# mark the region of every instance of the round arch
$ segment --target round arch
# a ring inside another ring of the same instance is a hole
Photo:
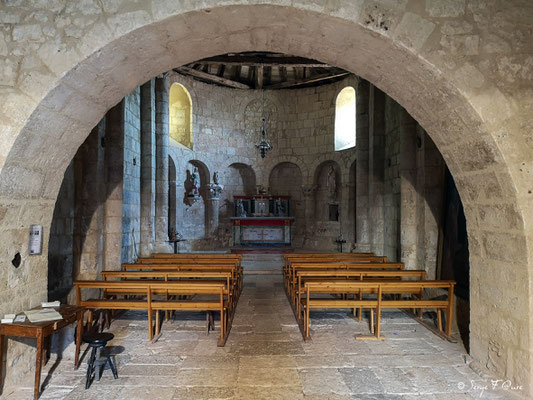
[[[511,90],[504,93],[496,86],[496,81],[456,54],[457,69],[478,78],[473,82],[450,70],[449,49],[443,49],[429,37],[438,24],[439,10],[419,14],[402,9],[401,5],[381,9],[366,7],[363,2],[344,3],[344,8],[320,2],[293,1],[291,6],[280,6],[281,1],[250,1],[251,5],[240,5],[238,0],[226,2],[227,6],[216,7],[216,0],[200,2],[154,2],[153,12],[141,9],[114,15],[91,27],[72,50],[63,42],[45,44],[39,53],[50,72],[21,75],[17,87],[7,94],[1,110],[3,138],[0,160],[0,187],[3,221],[0,233],[3,245],[2,261],[8,262],[16,251],[24,252],[28,225],[37,223],[49,227],[63,173],[77,149],[105,112],[133,89],[154,76],[197,59],[233,51],[259,50],[283,52],[320,60],[356,73],[377,86],[396,100],[421,124],[435,142],[455,178],[465,206],[472,252],[472,300],[471,351],[473,356],[498,374],[512,378],[517,383],[527,385],[532,375],[532,336],[529,252],[533,216],[529,213],[527,176],[518,165],[523,161],[512,153],[523,145],[526,113],[513,99]],[[29,292],[36,293],[36,302],[46,297],[46,272],[35,274],[33,282],[8,289],[7,298]],[[508,300],[497,304],[489,289],[503,275],[511,274],[515,279],[501,279],[500,289]],[[22,267],[45,271],[45,260],[39,257],[24,260]],[[502,332],[484,316],[488,315],[516,328]],[[367,18],[370,12],[386,16],[382,24],[374,24],[375,18]],[[505,361],[493,362],[495,348]],[[505,222],[509,213],[516,216],[513,223]],[[478,210],[488,203],[482,214]],[[502,273],[501,263],[508,265]],[[411,21],[418,21],[419,30]]]

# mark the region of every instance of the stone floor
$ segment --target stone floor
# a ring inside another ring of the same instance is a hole
[[[475,374],[465,362],[469,359],[461,345],[444,341],[400,312],[384,312],[382,332],[386,337],[386,341],[355,341],[354,335],[368,333],[368,324],[351,319],[347,310],[312,313],[312,342],[303,341],[284,291],[281,275],[245,275],[245,287],[239,302],[230,336],[224,349],[216,347],[217,332],[207,335],[205,331],[205,316],[201,313],[180,313],[174,321],[164,324],[161,338],[155,343],[148,342],[146,315],[140,312],[129,312],[110,326],[115,338],[111,345],[118,367],[119,379],[114,380],[110,370],[105,370],[100,381],[95,381],[87,391],[84,387],[87,354],[80,370],[74,371],[72,365],[72,344],[66,349],[60,362],[52,358],[43,375],[45,387],[40,399],[100,399],[152,399],[254,399],[339,399],[506,399],[516,398],[511,390],[492,389],[490,381]],[[10,400],[32,398],[32,387],[4,393],[3,398]]]

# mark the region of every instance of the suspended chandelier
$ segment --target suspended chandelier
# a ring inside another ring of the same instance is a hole
[[[261,136],[261,140],[259,144],[255,145],[256,148],[260,151],[261,157],[261,158],[265,158],[267,152],[272,149],[272,147],[268,141],[267,136],[266,127],[265,106],[264,94],[264,90],[262,90],[262,117]]]

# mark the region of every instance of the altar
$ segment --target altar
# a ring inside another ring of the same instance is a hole
[[[270,246],[291,246],[292,242],[292,226],[294,221],[294,217],[290,216],[290,196],[254,195],[256,196],[234,196],[234,217],[231,218],[233,226],[233,246],[257,247]]]

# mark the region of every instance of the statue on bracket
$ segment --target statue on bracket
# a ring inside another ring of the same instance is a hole
[[[330,198],[334,200],[336,197],[336,172],[334,166],[331,166],[327,176],[327,187],[329,195]]]
[[[208,184],[209,195],[209,199],[214,200],[218,200],[220,197],[221,192],[222,192],[224,187],[219,182],[219,176],[218,172],[214,172],[213,177],[213,183]]]
[[[187,195],[188,200],[190,205],[194,204],[196,201],[200,199],[199,186],[200,188],[200,180],[198,170],[195,166],[194,169],[189,178],[189,191]]]

